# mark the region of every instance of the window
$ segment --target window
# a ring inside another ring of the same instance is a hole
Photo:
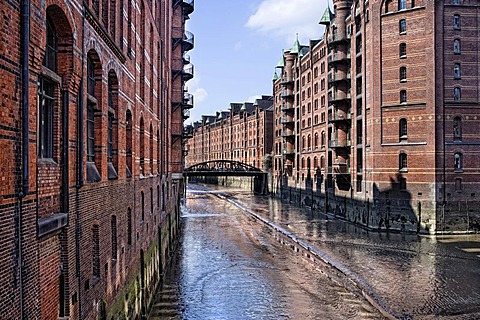
[[[454,90],[454,101],[460,101],[461,99],[461,88],[459,87],[455,87]]]
[[[132,244],[132,217],[131,208],[128,208],[127,213],[127,244],[130,245]]]
[[[111,247],[112,260],[116,260],[117,258],[117,219],[115,215],[112,215],[111,218],[111,243],[112,249]]]
[[[407,91],[405,90],[401,90],[400,93],[400,103],[407,103]]]
[[[399,120],[399,137],[400,141],[402,140],[406,140],[407,138],[408,127],[407,126],[407,119],[403,118]]]
[[[405,0],[399,0],[398,3],[398,10],[403,10],[407,8],[407,1]]]
[[[107,92],[108,100],[107,98],[108,107],[107,130],[107,154],[108,176],[109,179],[114,179],[118,178],[118,176],[115,168],[118,166],[118,160],[117,156],[118,152],[118,122],[116,118],[118,110],[118,81],[115,72],[112,70],[110,70],[108,75],[107,88]]]
[[[402,58],[406,58],[407,51],[406,48],[406,43],[401,43],[399,46],[399,57]]]
[[[52,71],[56,73],[57,72],[58,48],[58,37],[53,23],[49,17],[47,17],[46,24],[46,33],[47,39],[45,57],[44,55],[43,65],[48,68]]]
[[[460,39],[454,39],[454,54],[460,54],[461,52],[461,44]]]
[[[453,4],[457,5],[460,4],[460,0],[453,0],[452,3]]]
[[[457,171],[463,171],[462,168],[462,154],[458,152],[454,154],[454,170]]]
[[[400,82],[406,82],[407,78],[407,68],[405,67],[400,67],[399,74]]]
[[[456,178],[455,181],[455,191],[460,192],[462,191],[462,179],[460,178]]]
[[[144,121],[142,117],[140,120],[140,166],[140,173],[141,175],[145,175],[145,135]]]
[[[458,140],[457,141],[462,139],[462,121],[461,117],[456,117],[454,118],[453,127],[453,132],[454,140]]]
[[[399,189],[402,190],[407,190],[407,181],[405,177],[399,177],[398,184],[399,182]]]
[[[133,177],[132,176],[132,171],[131,171],[133,167],[132,164],[132,114],[129,109],[126,112],[126,174],[127,178]]]
[[[460,79],[461,77],[461,67],[459,63],[455,63],[454,66],[453,71],[454,79]]]
[[[453,18],[453,25],[454,29],[460,29],[461,25],[460,16],[459,14],[455,14]]]
[[[318,141],[319,143],[318,138],[318,133],[315,133],[314,138],[314,148],[317,149],[318,149]]]
[[[145,219],[145,198],[144,193],[145,192],[141,191],[141,222],[143,223]]]
[[[93,281],[92,281],[94,284],[99,281],[100,277],[100,258],[99,237],[99,226],[97,225],[93,225],[92,232],[92,271]]]
[[[325,145],[325,131],[322,131],[321,134],[321,145],[323,149]]]
[[[403,171],[408,171],[407,166],[407,154],[405,153],[400,153],[399,156],[399,171],[405,172]]]
[[[87,108],[87,151],[87,161],[90,162],[94,162],[95,158],[94,148],[95,144],[95,130],[94,125],[95,127],[94,118],[94,111],[93,106],[89,104]]]
[[[406,32],[406,19],[401,19],[399,22],[399,33],[401,34],[405,34]]]
[[[38,113],[39,122],[38,137],[38,156],[41,158],[53,158],[53,129],[54,107],[54,100],[55,84],[52,82],[40,77],[38,87],[38,106],[39,104]]]

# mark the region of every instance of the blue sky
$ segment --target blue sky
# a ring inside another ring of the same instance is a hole
[[[227,110],[230,102],[238,102],[253,101],[254,97],[264,94],[268,95],[272,94],[272,79],[275,67],[282,54],[282,49],[290,48],[293,44],[297,33],[301,44],[308,44],[308,39],[319,39],[323,33],[323,27],[318,23],[327,5],[327,0],[196,0],[195,10],[187,24],[187,29],[195,34],[195,48],[188,53],[195,68],[195,77],[186,84],[190,93],[195,94],[194,107],[191,111],[191,116],[185,123],[191,123],[200,119],[202,114],[215,114],[216,111]]]

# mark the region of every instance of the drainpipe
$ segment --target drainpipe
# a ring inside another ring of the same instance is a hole
[[[22,188],[18,195],[19,200],[18,223],[18,256],[19,278],[20,288],[19,286],[20,319],[24,319],[24,307],[23,276],[23,268],[22,241],[23,235],[22,230],[23,198],[28,195],[29,189],[29,74],[29,56],[30,34],[30,0],[22,0],[21,9],[21,25],[20,33],[23,40],[21,43],[21,55],[22,75],[21,79],[22,93]]]
[[[77,283],[78,307],[78,319],[83,319],[82,308],[81,286],[80,257],[81,228],[80,224],[79,193],[80,188],[83,186],[83,155],[84,151],[83,136],[83,130],[84,98],[84,77],[85,45],[84,41],[85,35],[85,5],[82,8],[82,38],[81,42],[82,48],[82,52],[81,77],[80,86],[78,94],[77,120],[77,157],[76,161],[77,171],[76,192],[75,211],[76,218],[75,219],[75,259]]]
[[[69,94],[68,90],[63,90],[62,94],[63,102],[62,129],[62,136],[63,141],[62,152],[62,199],[62,212],[66,213],[69,212],[69,164],[69,139],[68,135],[69,129],[69,106],[68,108],[69,100]]]

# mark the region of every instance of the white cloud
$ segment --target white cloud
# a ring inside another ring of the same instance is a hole
[[[239,41],[235,43],[234,47],[234,51],[236,52],[240,51],[240,50],[242,47],[242,43],[243,42]]]
[[[253,102],[251,103],[255,102],[256,99],[259,99],[263,96],[259,95],[254,95],[256,96],[252,96],[248,98],[247,98],[246,102]]]
[[[294,41],[297,32],[302,44],[307,44],[308,39],[320,38],[323,34],[322,27],[318,24],[327,5],[327,0],[264,0],[259,6],[256,12],[250,16],[245,26],[265,34],[273,35],[280,38],[283,38],[290,43]]]
[[[194,96],[194,103],[197,104],[197,103],[200,104],[207,99],[208,95],[207,91],[203,88],[196,88],[192,93]]]

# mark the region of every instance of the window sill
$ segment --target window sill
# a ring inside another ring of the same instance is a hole
[[[408,168],[401,168],[403,169],[399,169],[399,172],[405,173],[408,172]]]
[[[86,163],[87,167],[87,182],[97,182],[101,181],[101,177],[96,166],[94,162],[88,162]]]
[[[454,172],[457,173],[463,173],[464,172],[463,169],[454,169]]]

